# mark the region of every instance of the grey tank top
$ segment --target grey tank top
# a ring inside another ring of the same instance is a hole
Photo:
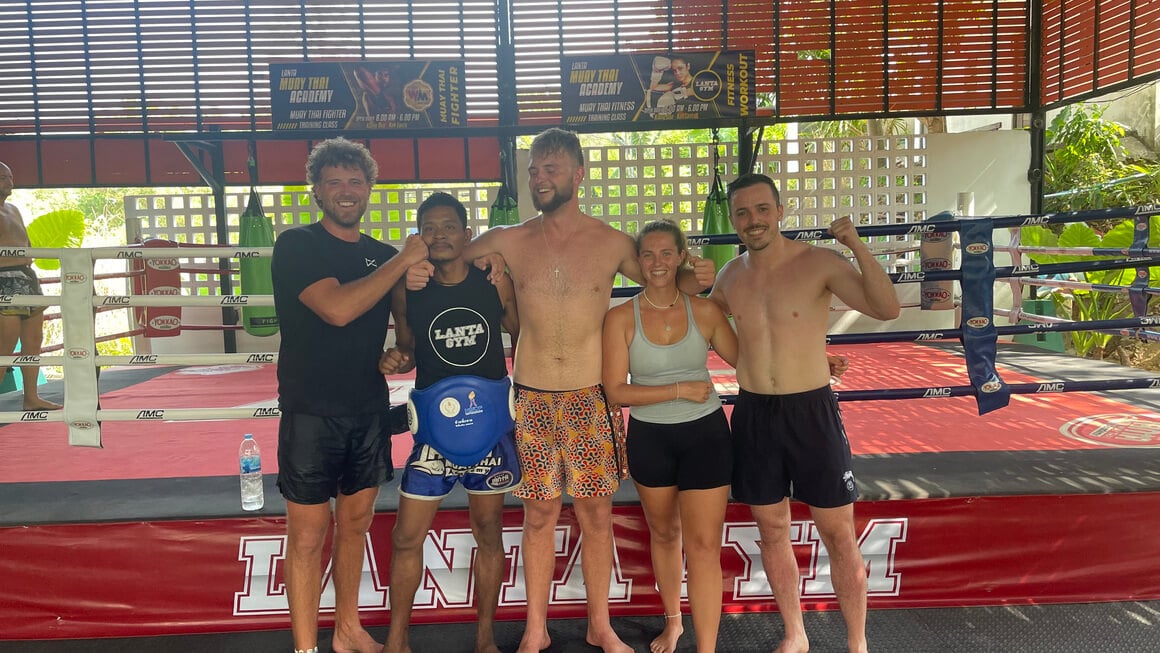
[[[630,383],[637,385],[652,386],[665,385],[688,381],[712,381],[707,366],[708,344],[697,327],[688,297],[683,297],[688,324],[687,333],[680,341],[669,345],[654,344],[646,336],[640,319],[640,294],[632,298],[635,326],[635,333],[629,348],[629,363]],[[722,407],[715,388],[706,402],[701,403],[683,399],[630,407],[630,416],[641,421],[662,424],[674,424],[694,420],[712,413]]]

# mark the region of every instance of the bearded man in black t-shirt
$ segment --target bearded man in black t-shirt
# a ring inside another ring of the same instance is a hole
[[[322,215],[320,222],[283,231],[275,242],[272,261],[274,299],[282,334],[277,375],[279,399],[278,486],[287,504],[286,586],[295,651],[317,653],[318,612],[322,588],[322,548],[333,523],[330,499],[334,499],[333,573],[336,596],[333,650],[342,653],[356,651],[377,653],[383,649],[359,623],[358,598],[366,534],[372,520],[379,485],[389,477],[386,383],[378,368],[388,326],[391,289],[411,265],[427,258],[427,247],[418,236],[408,237],[402,252],[361,233],[360,224],[377,176],[377,165],[365,146],[338,137],[317,144],[306,163],[307,177]]]

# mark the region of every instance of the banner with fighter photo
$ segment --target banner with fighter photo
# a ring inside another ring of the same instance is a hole
[[[272,124],[275,130],[399,129],[457,127],[467,125],[464,80],[464,62],[459,60],[417,61],[397,61],[309,62],[270,64]]]
[[[665,53],[608,54],[564,57],[562,61],[562,112],[566,124],[585,124],[606,122],[684,120],[752,116],[756,110],[754,86],[754,51],[688,51]]]

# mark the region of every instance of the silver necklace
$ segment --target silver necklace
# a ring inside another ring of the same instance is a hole
[[[681,293],[679,290],[673,301],[669,305],[665,306],[658,305],[650,300],[646,292],[643,288],[640,293],[647,303],[657,310],[663,310],[674,307],[681,297]],[[662,319],[664,322],[664,330],[667,332],[671,332],[672,328],[662,313]]]
[[[553,259],[552,261],[554,278],[559,279],[560,275],[560,270],[559,259],[554,248],[551,245],[546,235],[546,217],[541,214],[541,228],[542,236],[548,251],[552,254]],[[566,245],[568,240],[572,236],[577,226],[574,225],[564,240]]]

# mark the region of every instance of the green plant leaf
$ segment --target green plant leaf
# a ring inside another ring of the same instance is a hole
[[[59,210],[41,215],[28,224],[27,230],[30,246],[38,248],[73,248],[82,246],[85,228],[84,214],[76,210]],[[43,270],[59,270],[60,264],[58,259],[36,259],[35,265]]]
[[[1037,226],[1021,227],[1019,239],[1021,245],[1033,247],[1056,247],[1058,239],[1054,233],[1045,227]],[[1048,264],[1060,262],[1057,255],[1040,253],[1030,253],[1026,255],[1037,264]]]
[[[1072,223],[1067,226],[1060,235],[1057,242],[1059,247],[1098,247],[1101,239],[1090,226],[1084,223]],[[1066,255],[1059,255],[1060,262],[1070,262],[1090,259],[1090,256]]]

